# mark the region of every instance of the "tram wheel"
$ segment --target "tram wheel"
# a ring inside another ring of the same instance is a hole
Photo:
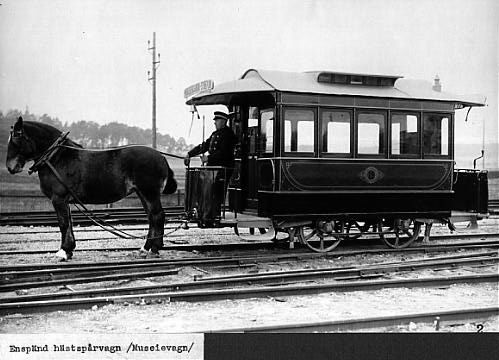
[[[409,246],[418,238],[421,228],[421,223],[417,222],[412,219],[395,219],[392,226],[388,227],[386,231],[383,231],[383,224],[381,220],[378,224],[378,230],[380,238],[384,244],[391,248],[398,249],[405,248]]]
[[[322,227],[317,224],[310,226],[300,226],[297,230],[296,234],[300,242],[313,251],[323,253],[331,251],[338,246],[341,241],[348,233],[348,229],[344,225],[344,223],[333,221],[332,226],[334,232],[330,233],[327,233],[322,230]]]

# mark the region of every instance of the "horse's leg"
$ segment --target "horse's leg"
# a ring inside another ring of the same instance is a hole
[[[160,194],[153,195],[151,194],[145,194],[138,190],[136,191],[148,214],[149,230],[146,242],[144,246],[144,249],[153,253],[158,254],[163,245],[164,223],[165,217],[160,200]]]
[[[142,252],[146,252],[150,250],[152,246],[151,239],[153,235],[153,228],[152,224],[150,220],[150,211],[148,203],[140,191],[136,191],[136,193],[140,200],[146,213],[148,216],[149,223],[149,227],[145,244],[144,245],[140,250]]]
[[[60,197],[54,196],[52,199],[52,203],[56,212],[60,230],[61,232],[61,249],[55,255],[64,261],[69,259],[72,257],[73,251],[76,246],[72,226],[72,222],[71,217],[70,208],[68,204],[65,199]]]
[[[151,243],[152,243],[151,252],[155,254],[159,254],[159,250],[163,247],[163,240],[164,230],[165,214],[164,214],[160,199],[159,193],[155,198],[149,201],[149,210],[150,208],[149,217],[149,223],[153,227]]]

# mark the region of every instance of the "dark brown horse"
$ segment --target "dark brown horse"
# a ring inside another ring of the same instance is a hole
[[[149,219],[149,230],[143,250],[156,254],[163,245],[164,223],[165,218],[160,199],[161,192],[168,194],[176,191],[177,184],[174,175],[167,162],[160,152],[146,146],[135,145],[102,150],[92,150],[84,149],[78,144],[69,139],[62,140],[61,131],[46,124],[35,122],[23,121],[21,116],[14,125],[9,138],[6,165],[11,174],[21,172],[26,162],[34,160],[37,165],[41,191],[51,200],[56,212],[62,237],[61,248],[56,254],[62,261],[71,258],[76,245],[72,225],[69,203],[79,201],[89,204],[104,204],[117,201],[135,191],[141,200]],[[42,160],[49,156],[49,163]],[[54,147],[58,139],[61,143]]]

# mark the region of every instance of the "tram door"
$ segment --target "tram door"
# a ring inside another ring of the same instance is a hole
[[[232,108],[236,115],[235,120],[232,125],[233,130],[239,140],[236,146],[235,157],[236,162],[234,175],[232,181],[232,200],[231,205],[239,211],[258,212],[258,192],[260,185],[260,172],[258,158],[262,156],[268,156],[272,154],[273,144],[272,128],[274,111],[273,108],[267,108],[263,110],[261,108],[249,106],[236,106]]]

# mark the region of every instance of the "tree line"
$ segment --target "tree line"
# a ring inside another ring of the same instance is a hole
[[[100,125],[95,122],[82,120],[72,123],[63,122],[56,117],[52,117],[46,114],[39,116],[31,113],[26,109],[24,113],[18,110],[10,110],[4,115],[0,110],[0,139],[5,139],[0,141],[0,147],[5,147],[9,134],[10,128],[21,115],[25,121],[36,121],[51,125],[64,132],[69,131],[71,139],[87,148],[103,148],[133,144],[140,144],[151,145],[152,141],[152,130],[131,126],[117,122],[111,122],[104,125]],[[176,139],[167,134],[157,133],[157,148],[162,151],[179,155],[183,155],[190,147],[183,138]]]

